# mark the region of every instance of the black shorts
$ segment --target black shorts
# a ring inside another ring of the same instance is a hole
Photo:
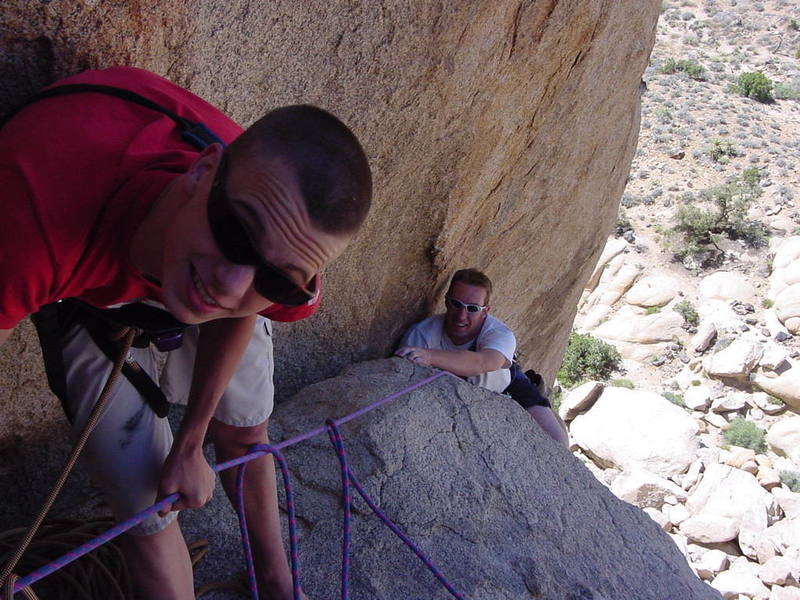
[[[515,361],[511,368],[511,382],[504,392],[508,394],[524,408],[526,409],[532,406],[543,406],[549,408],[551,407],[550,401],[546,397],[542,395],[538,388],[521,369],[519,365]]]

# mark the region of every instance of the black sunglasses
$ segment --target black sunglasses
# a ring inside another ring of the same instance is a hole
[[[207,206],[207,215],[211,231],[215,241],[224,257],[233,264],[255,266],[254,287],[257,293],[272,302],[286,306],[298,306],[308,303],[316,296],[318,278],[316,274],[303,288],[297,285],[282,271],[262,258],[256,248],[247,229],[235,212],[225,190],[228,165],[228,154],[226,151],[222,157],[210,191]]]
[[[449,295],[445,297],[446,305],[456,310],[466,309],[469,313],[475,313],[484,310],[487,306],[482,306],[477,304],[465,303]]]

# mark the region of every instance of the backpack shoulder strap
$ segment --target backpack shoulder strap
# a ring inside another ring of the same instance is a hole
[[[222,140],[202,122],[194,122],[178,115],[173,111],[133,91],[115,86],[95,84],[63,84],[43,90],[30,97],[4,117],[0,123],[0,129],[22,109],[29,105],[42,99],[80,93],[100,93],[119,98],[161,113],[173,120],[181,131],[182,138],[199,150],[202,150],[212,143],[220,143],[224,148],[227,144]]]

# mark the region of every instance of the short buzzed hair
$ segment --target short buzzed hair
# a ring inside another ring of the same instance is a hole
[[[295,176],[312,222],[324,232],[334,234],[352,234],[361,226],[370,208],[372,192],[371,171],[364,151],[356,137],[345,124],[328,112],[310,105],[293,105],[273,110],[253,124],[231,144],[230,150],[233,160],[248,155],[282,159]]]
[[[456,282],[461,282],[466,284],[483,288],[486,292],[485,303],[488,305],[492,290],[492,284],[490,279],[482,272],[473,268],[457,270],[452,277],[449,285],[448,292]]]

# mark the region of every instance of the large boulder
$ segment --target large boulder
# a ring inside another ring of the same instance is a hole
[[[728,346],[705,359],[704,367],[709,376],[723,378],[745,379],[758,364],[763,352],[761,345],[753,341],[739,338],[735,340]]]
[[[685,472],[696,457],[699,443],[697,423],[686,411],[653,392],[614,387],[607,387],[589,411],[575,417],[570,426],[570,434],[579,446],[603,466],[611,466],[625,470],[641,469],[657,475],[668,476]]]
[[[732,525],[737,534],[743,530],[759,532],[765,530],[778,513],[776,499],[760,485],[755,476],[742,470],[721,464],[710,464],[706,470],[700,483],[691,493],[686,503],[686,507],[691,514],[716,519],[727,519]]]
[[[759,369],[753,373],[752,379],[752,383],[757,387],[765,392],[783,400],[786,404],[800,411],[800,363],[792,359],[787,359],[782,366],[780,372],[770,371],[772,370]]]
[[[682,316],[675,311],[667,310],[650,314],[642,314],[626,306],[621,309],[611,318],[596,329],[594,334],[608,340],[646,345],[672,341],[674,336],[683,332],[682,327],[684,320]]]
[[[671,310],[665,310],[650,314],[626,304],[611,317],[600,325],[591,333],[615,346],[623,358],[640,361],[651,358],[664,350],[668,344],[673,343],[674,339],[684,332],[682,328],[684,320],[680,314]]]
[[[611,261],[629,247],[628,242],[622,238],[612,236],[607,239],[605,245],[592,273],[585,287],[585,291],[590,292],[594,291],[603,277],[607,277]],[[623,258],[619,265],[625,262]]]
[[[671,539],[641,511],[615,498],[576,458],[545,435],[519,406],[509,399],[446,376],[341,426],[350,468],[381,507],[433,559],[453,585],[468,598],[492,600],[499,598],[546,598],[556,600],[581,598],[694,599],[719,597],[695,577]],[[333,597],[338,584],[341,535],[340,467],[326,434],[322,434],[284,450],[294,478],[301,553],[306,558],[302,570],[304,586],[311,597]],[[322,425],[326,418],[338,418],[401,389],[433,372],[397,359],[361,363],[346,370],[340,377],[311,386],[277,409],[271,421],[273,441],[289,438]],[[397,599],[443,597],[447,594],[415,557],[359,500],[355,503],[353,530],[352,585],[354,597]]]
[[[580,314],[576,320],[576,324],[582,329],[591,330],[603,321],[611,311],[613,306],[626,292],[641,273],[641,267],[625,261],[625,256],[621,255],[612,260],[604,270],[598,286],[585,298],[580,307]]]
[[[788,330],[795,334],[800,333],[800,236],[793,236],[776,243],[771,247],[775,252],[768,296],[775,304],[774,308],[778,317]]]
[[[673,497],[679,500],[686,500],[686,495],[683,489],[667,479],[643,470],[633,470],[620,473],[612,482],[610,488],[616,497],[642,508],[660,508],[664,505],[666,497]]]
[[[727,302],[732,301],[749,301],[754,295],[755,290],[748,278],[741,274],[734,272],[719,271],[704,277],[699,284],[699,295],[704,300],[719,300]]]
[[[794,416],[777,422],[770,427],[767,433],[766,439],[769,444],[776,453],[786,456],[800,467],[800,416]]]
[[[675,278],[664,275],[651,275],[642,278],[630,289],[626,295],[626,301],[630,304],[642,307],[660,307],[665,305],[671,301],[678,293],[680,283]]]
[[[456,2],[382,0],[351,5],[320,0],[256,2],[249,0],[179,2],[171,0],[157,4],[84,1],[64,2],[5,1],[0,44],[0,109],[8,108],[41,85],[83,69],[125,64],[155,70],[220,106],[241,123],[250,124],[268,108],[299,101],[319,105],[343,117],[363,141],[375,173],[375,203],[370,217],[354,244],[326,273],[325,302],[319,314],[307,322],[277,327],[277,387],[283,396],[307,383],[329,377],[354,360],[387,355],[405,327],[440,307],[441,289],[455,269],[468,266],[483,268],[496,283],[495,313],[514,328],[520,348],[551,381],[561,361],[578,299],[613,226],[640,130],[639,85],[653,45],[660,4],[658,0]],[[16,379],[14,372],[3,374],[3,389]]]

